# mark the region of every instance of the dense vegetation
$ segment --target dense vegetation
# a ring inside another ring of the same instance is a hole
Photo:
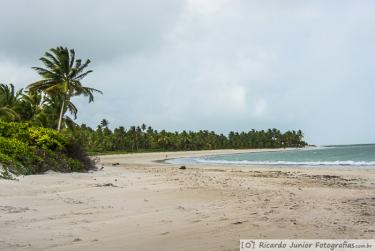
[[[0,162],[2,166],[0,177],[10,178],[12,174],[17,175],[23,175],[41,173],[50,170],[62,172],[80,171],[84,171],[92,168],[94,164],[87,156],[78,144],[75,143],[69,136],[48,128],[38,127],[32,126],[28,123],[20,123],[0,121]]]
[[[32,174],[44,172],[49,169],[62,172],[87,170],[93,167],[93,162],[87,157],[85,150],[93,153],[114,152],[167,151],[184,150],[222,149],[231,148],[239,149],[256,148],[302,147],[306,145],[301,131],[288,131],[283,133],[276,129],[270,129],[266,131],[230,132],[228,136],[205,130],[196,132],[188,131],[176,132],[158,131],[143,124],[139,126],[133,126],[126,130],[124,127],[116,127],[113,131],[109,129],[107,120],[103,119],[95,130],[85,125],[79,125],[74,122],[77,116],[78,110],[72,101],[72,97],[82,95],[88,97],[90,103],[94,100],[94,93],[101,93],[99,90],[82,85],[80,81],[92,71],[86,69],[91,60],[84,61],[75,58],[75,52],[62,47],[49,49],[40,60],[46,68],[38,67],[32,67],[41,76],[41,80],[28,85],[26,89],[16,90],[12,84],[0,84],[0,175],[7,178],[12,174]]]
[[[132,126],[127,130],[122,126],[114,129],[113,131],[108,128],[108,121],[104,119],[95,130],[85,125],[75,126],[72,132],[75,138],[87,151],[94,152],[99,152],[120,151],[124,152],[157,151],[195,150],[214,149],[224,149],[231,148],[238,149],[261,148],[298,147],[303,147],[307,144],[303,140],[303,135],[302,131],[289,131],[282,133],[276,129],[262,130],[260,131],[252,130],[248,132],[230,132],[228,136],[211,131],[203,130],[196,132],[191,131],[173,132],[168,132],[164,130],[158,131],[143,124],[140,126]]]
[[[65,114],[68,112],[76,118],[78,110],[71,101],[71,97],[82,95],[88,97],[91,103],[94,98],[93,93],[101,91],[89,87],[83,86],[80,81],[92,71],[86,69],[91,60],[83,61],[75,58],[75,52],[62,47],[51,48],[40,60],[46,68],[38,67],[33,67],[42,79],[27,86],[26,90],[16,90],[12,84],[0,84],[0,172],[2,177],[9,177],[13,174],[21,175],[40,173],[49,169],[62,172],[87,170],[93,167],[93,163],[67,130],[60,132],[61,128],[69,128],[75,125],[74,120]]]

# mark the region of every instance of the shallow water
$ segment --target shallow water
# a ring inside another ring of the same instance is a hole
[[[302,149],[284,151],[262,152],[219,155],[200,157],[174,159],[168,161],[169,163],[180,164],[214,164],[237,165],[297,165],[320,166],[364,166],[375,167],[375,144],[370,144],[368,145],[349,145],[331,146]]]

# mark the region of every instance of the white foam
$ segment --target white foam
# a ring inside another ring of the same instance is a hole
[[[175,164],[206,164],[229,165],[286,165],[291,166],[289,165],[323,166],[375,166],[375,161],[354,161],[350,160],[344,161],[304,161],[300,162],[288,161],[250,161],[244,160],[240,161],[218,160],[207,159],[199,158],[180,158],[178,159],[172,159],[167,161],[168,163]]]

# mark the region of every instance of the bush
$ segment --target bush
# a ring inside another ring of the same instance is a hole
[[[82,149],[79,145],[66,135],[61,134],[51,129],[39,127],[34,127],[26,123],[20,123],[0,121],[0,162],[1,168],[0,173],[0,177],[10,177],[10,174],[19,175],[24,175],[42,173],[48,170],[58,171],[59,172],[86,171],[95,167],[93,162]]]
[[[80,145],[75,141],[71,139],[65,148],[64,153],[72,159],[75,160],[77,160],[84,165],[86,169],[93,169],[95,168],[95,164],[94,162],[87,154],[84,150],[81,145]]]
[[[34,145],[41,148],[45,149],[56,150],[63,150],[67,143],[67,139],[57,132],[51,129],[46,128],[34,127],[30,127],[29,129],[28,127],[29,143],[30,145]]]
[[[30,167],[34,166],[34,163],[41,161],[40,157],[34,154],[31,148],[30,148],[24,143],[16,139],[12,138],[8,138],[0,137],[0,161],[2,165],[12,173],[16,175],[25,174],[31,174],[32,172]]]
[[[17,169],[18,170],[19,170],[23,168],[23,165],[12,158],[4,154],[0,153],[0,178],[12,179],[13,177],[12,172],[15,173]],[[9,169],[12,171],[11,173],[9,170]]]
[[[0,120],[0,136],[5,137],[19,138],[24,139],[28,136],[27,129],[28,127],[29,129],[30,125],[26,123],[6,122]]]
[[[40,127],[34,127],[27,123],[5,122],[0,120],[0,136],[8,138],[14,138],[19,140],[30,146],[35,146],[40,147],[45,149],[56,150],[62,150],[68,142],[67,138],[61,134],[56,131],[52,129]]]

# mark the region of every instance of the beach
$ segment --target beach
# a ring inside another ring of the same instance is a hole
[[[304,167],[200,165],[186,165],[186,169],[180,169],[180,165],[164,163],[163,160],[171,158],[246,152],[250,150],[213,150],[215,151],[150,153],[99,156],[98,170],[87,173],[50,173],[20,177],[16,180],[0,180],[0,250],[221,250],[239,250],[239,239],[366,239],[375,237],[375,168],[339,167]]]

